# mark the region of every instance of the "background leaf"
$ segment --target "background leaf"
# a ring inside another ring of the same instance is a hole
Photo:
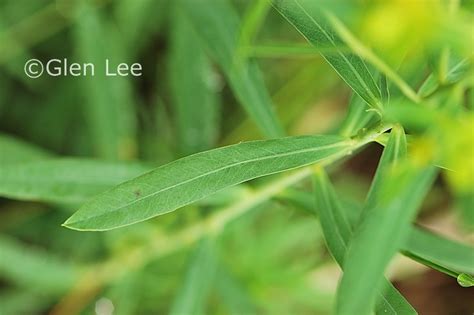
[[[351,88],[374,109],[381,110],[382,106],[381,101],[381,93],[365,64],[359,57],[353,54],[343,52],[338,48],[344,45],[331,28],[325,19],[319,3],[309,0],[273,0],[274,7],[311,43],[317,47],[332,47],[338,53],[330,54],[320,53]]]
[[[28,246],[6,236],[0,236],[0,250],[1,254],[0,265],[0,277],[10,279],[22,287],[39,292],[49,292],[58,293],[71,286],[74,282],[78,274],[79,269],[63,260],[53,257],[38,249],[28,247]]]
[[[188,18],[199,36],[208,49],[210,54],[223,70],[236,96],[247,112],[259,126],[264,136],[271,138],[282,136],[284,133],[275,115],[272,102],[266,88],[258,66],[255,60],[248,60],[238,55],[239,31],[240,22],[237,14],[227,0],[214,1],[210,0],[180,0]],[[216,10],[220,14],[213,14]]]
[[[9,136],[5,134],[0,134],[0,151],[8,154],[0,154],[0,165],[4,165],[8,163],[14,163],[31,161],[40,159],[44,159],[50,157],[50,153],[43,149],[17,138]]]
[[[173,26],[171,30],[171,41],[172,45],[169,68],[170,81],[173,93],[175,118],[179,136],[178,143],[182,154],[186,155],[208,149],[214,146],[217,137],[219,112],[218,103],[218,84],[216,76],[198,38],[194,35],[192,26],[182,11],[178,2],[173,12]]]
[[[0,196],[16,199],[38,201],[51,201],[63,203],[75,203],[82,202],[99,193],[115,185],[144,173],[149,168],[140,164],[134,163],[107,162],[83,159],[64,158],[60,159],[51,159],[21,163],[11,163],[0,166]]]
[[[78,44],[77,54],[81,62],[95,64],[95,71],[94,76],[82,77],[82,87],[89,92],[85,94],[84,111],[89,129],[89,134],[93,142],[94,151],[98,157],[113,160],[134,158],[136,154],[136,119],[133,105],[135,101],[130,83],[126,77],[116,76],[105,76],[106,60],[109,60],[111,68],[116,66],[125,56],[123,44],[119,40],[119,34],[104,21],[97,9],[87,4],[82,4],[79,14],[80,18],[75,30]]]
[[[338,314],[351,314],[355,312],[359,314],[369,314],[375,299],[376,290],[381,288],[381,280],[386,266],[404,241],[407,236],[409,224],[414,217],[434,179],[436,173],[434,167],[421,167],[405,162],[403,162],[395,170],[384,173],[384,180],[381,184],[379,198],[372,208],[367,208],[367,215],[357,228],[357,229],[344,262],[344,274],[338,291],[337,308]]]
[[[343,211],[332,186],[327,176],[323,170],[318,170],[313,177],[314,187],[316,198],[316,210],[319,217],[329,251],[339,265],[343,268],[346,254],[348,250],[351,239],[353,236],[353,230],[350,225],[349,220]],[[385,291],[379,291],[377,295],[377,301],[375,309],[377,314],[418,314],[413,308],[388,280],[384,280]]]
[[[198,246],[191,260],[182,285],[175,298],[171,309],[170,314],[174,315],[187,314],[204,314],[204,305],[212,287],[216,270],[216,258],[214,252],[213,244],[212,240],[204,239]]]

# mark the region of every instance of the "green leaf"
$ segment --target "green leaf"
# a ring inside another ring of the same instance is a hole
[[[352,228],[349,220],[342,208],[331,184],[327,176],[323,170],[318,170],[313,178],[316,196],[316,210],[319,215],[321,224],[328,248],[332,255],[340,267],[344,266],[344,259],[351,239],[353,234]],[[384,284],[387,289],[382,293],[378,293],[376,308],[377,314],[416,314],[416,312],[400,293],[391,284],[388,280],[384,280]]]
[[[17,138],[4,134],[0,134],[0,152],[2,152],[0,155],[0,167],[8,163],[14,163],[32,161],[47,158],[51,156],[50,154],[41,148],[35,146]]]
[[[239,53],[239,47],[240,21],[237,13],[227,0],[181,0],[182,6],[194,29],[205,45],[209,53],[222,69],[230,83],[231,87],[237,98],[250,116],[259,127],[266,137],[273,138],[282,136],[284,133],[276,117],[271,99],[265,86],[263,79],[256,61],[243,58]]]
[[[465,76],[471,71],[472,73],[472,66],[468,60],[464,59],[452,67],[447,73],[446,80],[443,84],[448,85],[454,84],[460,80]],[[434,93],[440,88],[441,84],[437,79],[437,75],[433,73],[425,80],[421,86],[418,91],[418,95],[424,98],[428,97]]]
[[[216,292],[226,309],[226,314],[233,315],[243,315],[241,314],[252,315],[257,314],[256,308],[249,294],[237,279],[236,280],[233,276],[221,262],[217,269],[217,274],[215,278],[215,282]]]
[[[345,118],[340,127],[340,134],[347,137],[356,135],[358,131],[365,127],[376,117],[375,113],[368,111],[369,107],[357,94],[353,94],[349,104],[348,112]]]
[[[198,38],[193,33],[193,28],[178,6],[173,10],[173,25],[171,29],[171,54],[169,60],[169,72],[172,95],[174,102],[172,103],[175,114],[175,124],[178,130],[180,151],[185,155],[209,149],[215,145],[217,134],[218,110],[217,85],[211,65]]]
[[[347,84],[366,102],[373,108],[380,111],[382,110],[381,93],[363,60],[355,54],[351,54],[341,51],[340,47],[345,45],[337,36],[328,23],[321,8],[321,3],[311,0],[272,0],[274,7],[311,43],[317,47],[333,47],[337,53],[320,53],[326,60],[336,71]]]
[[[136,292],[143,289],[143,278],[148,276],[148,274],[144,274],[143,270],[127,270],[127,273],[117,281],[114,281],[113,285],[103,294],[113,301],[115,306],[114,315],[131,315],[136,314],[141,303],[139,294],[136,294]]]
[[[144,173],[148,168],[140,164],[132,163],[106,162],[93,160],[66,158],[34,161],[22,163],[13,163],[0,165],[0,196],[14,199],[38,201],[45,201],[67,203],[76,203],[85,201],[94,195],[100,193],[113,186]]]
[[[135,143],[136,130],[135,111],[133,106],[135,102],[131,85],[126,77],[117,76],[113,77],[105,75],[106,60],[110,60],[110,68],[126,60],[124,48],[121,44],[122,42],[116,29],[105,23],[97,9],[82,3],[78,20],[74,29],[77,43],[77,52],[80,62],[95,64],[94,75],[80,78],[81,86],[84,90],[84,109],[90,136],[93,141],[93,147],[97,156],[108,160],[128,159],[133,158],[136,152]]]
[[[410,233],[409,237],[405,243],[403,250],[409,252],[411,255],[415,255],[427,261],[432,262],[446,268],[452,269],[455,273],[463,273],[474,274],[474,247],[460,243],[432,233],[420,228],[413,228]]]
[[[404,130],[400,125],[395,125],[391,131],[388,142],[384,150],[369,190],[361,216],[362,221],[364,218],[365,212],[369,209],[373,208],[379,197],[380,191],[385,174],[399,162],[399,160],[405,158],[407,154],[407,142]]]
[[[269,140],[248,142],[199,153],[178,160],[158,168],[153,171],[119,186],[101,195],[87,203],[65,222],[65,226],[80,230],[107,230],[135,223],[170,212],[228,187],[256,178],[339,157],[346,154],[361,144],[338,136],[300,136]]]
[[[175,298],[173,302],[170,314],[175,315],[188,314],[186,315],[201,314],[205,314],[205,304],[209,294],[215,275],[217,265],[212,240],[207,239],[203,239],[197,248],[195,253],[191,259],[189,267],[186,273],[182,287]]]
[[[2,315],[32,314],[36,312],[41,309],[46,309],[50,303],[53,302],[49,299],[44,297],[44,294],[38,293],[29,292],[23,289],[14,289],[12,290],[4,290],[0,291],[0,310]]]
[[[309,212],[314,214],[314,198],[313,194],[293,188],[288,188],[281,192],[281,193],[275,197],[286,202],[289,202],[294,205]]]
[[[239,42],[239,47],[242,49],[246,47],[251,45],[255,38],[263,23],[268,12],[272,5],[266,0],[258,0],[250,3],[245,13],[241,26]]]
[[[446,273],[450,275],[456,275],[460,272],[474,273],[474,267],[472,263],[474,260],[474,249],[467,246],[435,235],[416,228],[410,230],[408,241],[404,245],[402,253],[416,260],[420,258],[419,262]],[[406,138],[402,128],[396,125],[393,129],[386,147],[384,151],[366,201],[365,208],[361,215],[361,221],[367,214],[367,209],[374,207],[379,197],[381,184],[384,174],[400,160],[406,157],[407,153],[407,147]]]
[[[370,106],[356,93],[353,93],[349,104],[348,111],[339,129],[339,133],[344,136],[354,136],[359,132],[363,132],[362,128],[367,128],[374,125],[382,118],[374,112],[370,110]],[[381,96],[384,104],[388,104],[390,96],[388,84],[385,76],[380,73],[379,79],[381,90]],[[374,69],[370,72],[376,77]]]
[[[122,35],[121,40],[127,48],[127,60],[135,62],[138,54],[142,51],[145,46],[156,34],[162,25],[168,10],[168,1],[142,0],[136,0],[132,1],[126,0],[119,0],[114,3],[115,14],[117,21],[117,25],[120,29]]]
[[[381,92],[382,100],[384,104],[388,104],[390,100],[390,92],[389,85],[387,80],[387,76],[383,74],[381,74],[379,79],[379,83],[381,90]]]
[[[0,264],[0,277],[5,278],[23,287],[32,289],[35,291],[43,293],[47,292],[52,293],[59,293],[63,292],[71,287],[77,279],[78,273],[78,269],[64,261],[62,261],[56,257],[51,256],[47,253],[33,247],[20,243],[15,240],[5,236],[0,236],[0,251],[1,255]]]
[[[344,262],[344,273],[339,288],[337,298],[337,314],[369,314],[375,301],[377,290],[381,288],[384,270],[394,254],[400,249],[409,233],[409,226],[428,191],[435,177],[436,172],[434,166],[420,166],[408,160],[383,173],[378,189],[376,201],[371,208],[367,208],[366,215],[362,215],[363,220],[357,228]]]
[[[402,247],[401,253],[427,266],[457,277],[459,273],[465,273],[474,274],[474,266],[472,263],[474,260],[474,247],[457,242],[435,234],[420,227],[415,226],[410,228],[409,237]],[[323,216],[319,213],[324,210],[319,204],[317,213],[314,208],[314,195],[300,190],[290,189],[285,189],[278,197],[293,203],[314,214]],[[335,207],[332,211],[333,215],[339,211],[341,211],[353,229],[357,224],[361,210],[357,203],[347,201],[339,196],[336,203],[339,207]],[[338,231],[336,226],[334,232]],[[330,185],[328,180],[326,185]]]

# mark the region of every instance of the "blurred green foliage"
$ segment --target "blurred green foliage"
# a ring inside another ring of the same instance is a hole
[[[330,1],[302,0],[3,0],[0,6],[0,314],[292,314],[370,313],[415,314],[410,302],[417,296],[405,297],[382,276],[397,251],[417,262],[459,280],[464,287],[472,285],[474,250],[472,244],[474,221],[473,7],[471,2],[454,0]],[[139,184],[153,192],[157,187],[140,177],[127,186],[114,186],[185,156],[241,141],[276,138],[270,142],[237,145],[228,151],[209,151],[166,166],[173,172],[154,171],[163,186],[217,165],[284,152],[285,159],[275,155],[272,160],[229,169],[187,190],[178,190],[153,211],[153,204],[137,205],[117,219],[114,206],[142,195],[128,188]],[[47,76],[32,80],[24,72],[25,62],[33,57],[43,61],[57,58],[104,67],[105,60],[142,64],[143,76],[107,77],[98,72],[95,76]],[[133,225],[104,232],[77,232],[61,226],[79,207],[92,223],[82,229],[109,229],[149,218],[185,205],[184,209]],[[339,139],[348,146],[321,160],[317,155],[300,161],[292,152],[322,149],[316,139]],[[210,194],[228,185],[320,161],[317,166],[254,180]],[[472,311],[474,305],[467,301],[439,309],[451,314]],[[413,225],[420,207],[419,224],[434,219],[438,234]],[[450,218],[451,235],[445,238],[442,222],[436,220],[440,213]],[[98,194],[100,208],[84,211],[83,205]],[[92,217],[102,211],[108,212],[110,227]],[[279,138],[320,133],[322,138]],[[416,275],[425,272],[410,265],[407,270]],[[403,272],[390,279],[404,283]],[[335,293],[341,273],[336,264],[346,271]],[[377,168],[380,147],[386,147]]]

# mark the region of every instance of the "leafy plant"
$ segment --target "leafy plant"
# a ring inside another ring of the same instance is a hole
[[[398,252],[423,267],[449,276],[462,287],[474,286],[474,249],[468,240],[474,229],[474,117],[472,104],[473,72],[472,38],[466,38],[465,29],[472,26],[472,10],[463,2],[437,3],[429,9],[401,1],[360,5],[302,0],[280,0],[247,2],[226,0],[120,1],[100,5],[82,2],[64,11],[47,6],[38,17],[54,21],[50,32],[71,26],[72,33],[56,35],[75,44],[69,55],[82,60],[142,60],[156,67],[137,82],[127,78],[60,78],[61,87],[53,97],[41,87],[56,84],[52,78],[42,78],[38,86],[23,78],[19,88],[14,88],[21,68],[6,65],[6,60],[27,54],[52,56],[57,52],[53,38],[46,48],[32,46],[49,35],[25,36],[30,26],[0,25],[0,38],[10,44],[0,48],[1,84],[12,86],[11,92],[0,90],[0,117],[3,133],[0,137],[0,205],[4,231],[0,237],[0,277],[9,283],[0,287],[0,311],[9,314],[50,310],[54,314],[69,314],[92,311],[102,315],[110,300],[119,314],[153,313],[190,314],[255,314],[259,313],[414,314],[418,312],[387,271]],[[311,288],[308,275],[324,271],[333,260],[325,255],[326,249],[343,272],[336,292]],[[454,214],[458,240],[430,230],[422,218],[435,216],[435,210]],[[25,108],[29,96],[18,96],[18,109],[4,101],[24,88],[41,96],[47,110]],[[412,10],[385,34],[378,34],[379,21],[407,8]],[[374,175],[361,175],[349,165],[353,160],[362,159],[379,162]],[[12,4],[11,19],[33,9]],[[146,53],[155,42],[169,43],[167,47]],[[323,81],[331,82],[322,92],[309,93]],[[409,40],[412,30],[419,35],[419,45]],[[418,19],[428,24],[412,26],[409,21]],[[108,298],[90,303],[100,292]],[[384,148],[380,158],[373,152],[376,147]],[[329,100],[312,107],[312,103],[329,96]],[[274,57],[291,61],[272,64]],[[80,233],[76,231],[107,231],[102,233]],[[240,142],[225,146],[230,138]],[[242,109],[224,105],[239,103]],[[299,110],[291,112],[292,101]],[[283,33],[288,39],[275,40]],[[399,43],[399,51],[391,51]]]

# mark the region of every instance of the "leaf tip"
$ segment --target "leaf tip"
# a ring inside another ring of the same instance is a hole
[[[71,222],[71,218],[73,217],[71,217],[65,221],[65,222],[61,224],[61,226],[72,230],[83,231],[83,229],[78,228],[74,226],[74,222]]]
[[[83,232],[84,231],[98,231],[94,229],[89,229],[82,227],[77,224],[80,221],[74,220],[74,215],[71,215],[63,224],[62,222],[61,226],[71,230],[79,231]]]

